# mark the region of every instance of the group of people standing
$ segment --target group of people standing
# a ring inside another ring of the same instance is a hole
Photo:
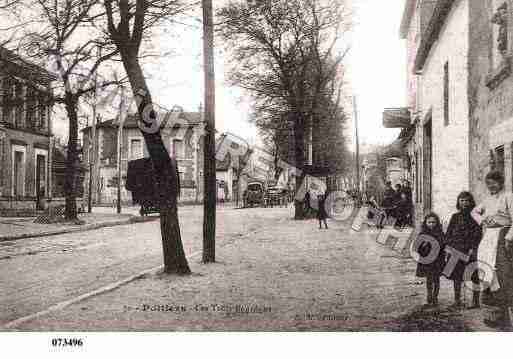
[[[482,302],[501,308],[499,314],[495,319],[487,319],[489,326],[510,327],[512,322],[511,311],[513,304],[513,232],[511,228],[513,221],[513,194],[504,192],[504,177],[501,172],[493,171],[486,176],[485,180],[489,193],[480,205],[476,205],[473,195],[469,192],[461,192],[456,199],[456,212],[452,215],[445,234],[439,216],[435,213],[426,214],[414,246],[419,256],[416,273],[417,277],[426,277],[427,301],[426,307],[437,306],[440,286],[440,279],[443,275],[454,283],[454,301],[453,308],[462,308],[461,293],[463,282],[472,283],[473,297],[471,308],[478,308]]]
[[[378,228],[383,228],[385,219],[388,218],[394,218],[395,222],[394,226],[397,228],[402,228],[409,225],[413,225],[413,213],[412,190],[407,180],[404,185],[397,184],[395,190],[392,186],[392,184],[389,180],[385,185],[385,188],[382,195],[382,199],[380,202],[375,196],[371,196],[368,201],[369,208],[368,219],[375,217],[375,223]]]

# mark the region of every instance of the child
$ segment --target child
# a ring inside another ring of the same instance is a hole
[[[327,223],[327,219],[328,215],[325,206],[327,195],[325,194],[323,195],[319,195],[318,198],[318,206],[317,217],[319,221],[319,229],[322,229],[322,222],[324,222],[325,228],[326,229],[328,229]]]
[[[409,216],[411,212],[411,204],[407,194],[403,192],[399,194],[399,199],[396,204],[396,218],[397,220],[395,224],[396,228],[402,229],[408,225],[409,221]]]
[[[472,211],[476,205],[472,194],[468,192],[461,192],[457,198],[457,202],[456,207],[459,211],[452,215],[446,234],[446,245],[459,252],[469,256],[469,262],[458,261],[455,267],[447,278],[454,281],[454,289],[455,301],[452,307],[457,310],[462,307],[461,298],[461,291],[466,265],[477,261],[477,251],[482,235],[481,227],[477,223],[471,216]],[[479,308],[480,304],[480,294],[476,289],[473,293],[473,303],[470,309]],[[472,280],[475,284],[480,283],[476,271],[473,275]]]
[[[383,229],[383,223],[386,216],[385,212],[381,209],[380,208],[375,196],[372,196],[369,201],[369,208],[368,219],[375,219],[376,228],[381,229]]]
[[[431,213],[424,218],[421,230],[415,244],[415,248],[420,256],[417,267],[416,276],[426,278],[427,296],[427,302],[426,307],[438,306],[438,297],[440,286],[440,277],[444,268],[444,250],[443,245],[444,239],[442,226],[438,215]],[[437,244],[435,246],[434,240]]]

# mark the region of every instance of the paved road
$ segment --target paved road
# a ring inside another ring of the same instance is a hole
[[[67,300],[148,269],[162,264],[161,243],[159,221],[119,226],[71,234],[6,242],[0,244],[0,301],[0,325],[12,320],[43,310],[54,304]],[[276,215],[276,209],[257,209],[237,210],[229,208],[219,208],[217,218],[217,242],[219,246],[229,239],[235,239],[259,230],[265,223],[265,219]],[[185,251],[188,256],[201,251],[202,207],[180,207],[179,214]],[[197,256],[190,261],[198,261]]]

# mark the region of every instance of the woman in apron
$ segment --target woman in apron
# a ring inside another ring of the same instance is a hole
[[[500,307],[501,311],[499,318],[493,322],[489,321],[489,325],[511,328],[511,309],[513,305],[513,265],[512,258],[513,230],[511,230],[513,209],[513,194],[504,192],[504,177],[502,173],[497,171],[491,171],[485,179],[489,194],[482,203],[474,208],[472,215],[476,222],[482,226],[484,232],[478,251],[478,265],[481,272],[485,274],[485,278],[481,277],[486,287],[483,299],[483,303]]]

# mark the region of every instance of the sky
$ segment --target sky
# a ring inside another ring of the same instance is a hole
[[[399,27],[405,0],[352,0],[354,20],[351,49],[346,63],[350,92],[356,96],[359,118],[360,143],[380,144],[392,142],[397,136],[398,130],[384,129],[381,124],[383,108],[404,106],[406,97],[406,63],[405,42],[399,38]],[[165,107],[170,109],[175,105],[180,105],[187,111],[197,111],[203,102],[203,80],[201,23],[192,16],[181,21],[186,25],[176,25],[155,37],[155,50],[161,53],[171,53],[171,55],[152,60],[144,67],[154,101]],[[222,46],[216,46],[216,127],[219,132],[229,131],[245,138],[252,144],[258,143],[256,127],[249,123],[250,102],[241,91],[226,84],[225,76],[228,66],[223,60],[227,55],[223,53]],[[54,128],[58,135],[65,136],[67,131],[66,121],[56,119]],[[352,112],[349,100],[347,107],[350,116]]]
[[[405,40],[400,40],[399,31],[405,0],[354,0],[354,23],[352,45],[349,64],[349,73],[351,85],[357,101],[360,143],[387,144],[394,140],[398,134],[398,129],[386,129],[382,127],[382,113],[384,108],[406,106],[406,57]]]

